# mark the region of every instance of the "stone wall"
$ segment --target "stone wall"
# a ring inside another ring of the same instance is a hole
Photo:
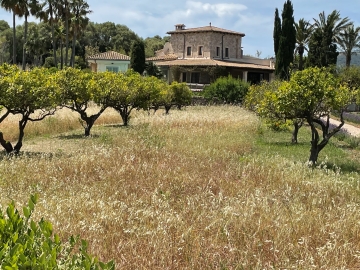
[[[171,35],[170,41],[175,54],[180,58],[199,58],[215,58],[221,59],[222,54],[221,51],[223,48],[223,57],[229,59],[241,59],[241,36],[232,34],[225,34],[213,32],[198,32],[190,33],[184,32],[186,33],[175,33]],[[199,56],[198,49],[199,51],[199,46],[203,46],[203,54]],[[225,50],[227,47],[229,50],[229,57],[225,57]],[[187,55],[187,47],[191,47],[191,55]],[[217,47],[219,47],[220,52],[218,57],[216,54]],[[224,42],[224,46],[222,46],[222,41]],[[185,43],[185,49],[184,46],[184,41]]]

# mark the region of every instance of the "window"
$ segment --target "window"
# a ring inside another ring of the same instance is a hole
[[[225,57],[229,58],[229,48],[225,48]]]
[[[198,55],[203,55],[203,46],[199,46],[198,49]]]
[[[119,67],[113,66],[106,66],[106,71],[115,72],[115,73],[119,72]]]
[[[199,83],[200,81],[200,73],[198,72],[192,72],[191,75],[191,83]]]
[[[187,56],[191,56],[191,47],[187,47]]]
[[[216,47],[216,56],[219,57],[220,57],[220,47]]]
[[[187,82],[187,74],[188,73],[184,72],[182,74],[182,82]]]

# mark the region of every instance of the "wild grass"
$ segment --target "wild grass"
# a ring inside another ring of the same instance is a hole
[[[294,146],[284,144],[291,138],[289,133],[272,133],[259,129],[261,123],[255,116],[238,107],[216,106],[210,107],[190,107],[182,111],[174,110],[167,116],[158,111],[155,115],[139,112],[135,113],[128,127],[123,127],[119,118],[109,117],[110,121],[94,127],[93,136],[89,138],[82,137],[83,130],[74,128],[69,131],[65,126],[72,126],[68,117],[55,115],[56,126],[61,133],[54,132],[43,123],[48,136],[42,137],[33,136],[24,143],[24,155],[17,157],[3,157],[0,163],[0,202],[3,206],[12,199],[21,207],[33,192],[40,193],[40,201],[37,206],[35,218],[44,217],[52,222],[55,230],[65,238],[72,234],[80,234],[82,238],[89,240],[91,252],[104,260],[115,259],[117,269],[347,269],[360,267],[360,194],[359,175],[355,172],[344,172],[338,167],[329,167],[324,163],[314,169],[305,166],[309,147],[305,128],[299,137],[301,144]],[[334,145],[328,156],[341,153],[343,160],[350,160],[349,154]],[[11,123],[7,123],[7,128],[9,134]]]

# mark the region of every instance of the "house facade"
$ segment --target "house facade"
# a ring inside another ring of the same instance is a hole
[[[274,76],[274,63],[269,59],[261,59],[253,57],[244,56],[242,48],[242,39],[246,34],[237,32],[208,25],[210,26],[187,29],[184,24],[175,25],[175,30],[166,33],[170,35],[170,42],[166,44],[162,50],[156,52],[156,56],[147,59],[147,61],[153,61],[158,65],[166,76],[169,82],[176,80],[183,82],[187,82],[194,91],[197,91],[191,85],[203,85],[208,84],[221,75],[229,75],[253,83],[257,83],[263,80],[271,81]]]
[[[90,68],[93,72],[103,72],[107,71],[118,72],[125,72],[129,69],[130,65],[130,57],[113,51],[109,51],[109,52],[100,53],[95,55],[90,56],[87,58]]]

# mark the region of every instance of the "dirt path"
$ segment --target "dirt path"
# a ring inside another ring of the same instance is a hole
[[[358,128],[349,124],[347,124],[345,123],[341,130],[342,131],[352,136],[356,137],[360,137],[360,128]],[[340,121],[332,119],[330,119],[330,124],[333,126],[338,126],[340,123]]]

